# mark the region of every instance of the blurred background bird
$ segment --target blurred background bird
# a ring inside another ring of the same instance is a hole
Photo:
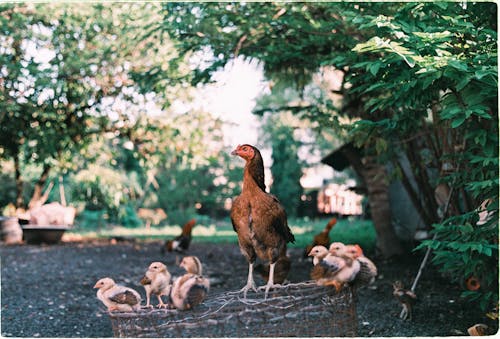
[[[162,296],[169,296],[172,287],[171,280],[171,275],[168,270],[166,265],[160,262],[154,262],[149,265],[148,269],[143,277],[140,282],[144,287],[146,294],[146,307],[152,308],[150,301],[151,294],[157,295],[158,300],[158,308],[165,308],[168,306],[162,301]]]
[[[171,294],[171,300],[175,308],[182,310],[191,309],[204,301],[209,291],[210,283],[208,278],[202,276],[203,268],[198,258],[194,256],[189,256],[182,259],[180,266],[188,272],[182,276],[177,278],[174,283]]]
[[[174,251],[181,253],[183,253],[188,250],[191,242],[192,236],[192,230],[196,224],[196,219],[191,219],[183,225],[181,234],[177,236],[173,239],[167,240],[164,244],[161,249],[161,253],[165,255],[165,251],[171,252]]]
[[[338,292],[340,291],[345,283],[348,283],[354,280],[360,269],[360,264],[356,259],[359,254],[358,249],[351,245],[347,245],[335,255],[330,253],[316,265],[315,265],[311,271],[311,278],[315,279],[318,285],[330,286],[334,286]]]
[[[412,309],[417,300],[416,294],[410,290],[405,289],[403,283],[400,281],[395,281],[393,284],[393,294],[395,298],[399,301],[403,308],[400,314],[400,318],[405,319],[412,320]]]
[[[331,230],[337,222],[337,220],[334,216],[334,218],[331,218],[323,230],[319,233],[315,235],[314,235],[312,243],[306,246],[303,257],[305,258],[308,256],[314,246],[321,246],[328,247],[330,243],[330,239],[329,234]]]
[[[115,283],[113,279],[106,277],[97,281],[93,288],[98,288],[97,297],[107,308],[109,312],[113,311],[128,312],[140,310],[141,297],[139,293],[132,289]]]
[[[296,241],[287,223],[287,216],[283,207],[275,196],[265,192],[264,169],[263,160],[259,150],[253,146],[245,144],[236,147],[231,154],[236,155],[245,160],[242,192],[233,201],[230,214],[233,227],[237,234],[240,250],[247,260],[249,264],[247,283],[241,290],[246,298],[246,294],[249,289],[256,290],[253,274],[255,260],[258,256],[262,260],[269,262],[269,277],[264,287],[266,298],[270,288],[277,285],[274,280],[275,267],[279,258],[286,257],[286,251],[287,243]]]

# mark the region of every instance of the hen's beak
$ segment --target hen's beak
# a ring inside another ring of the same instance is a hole
[[[97,283],[96,283],[93,288],[96,289],[94,288],[99,288]]]
[[[240,146],[239,144],[231,153],[231,155],[238,155],[238,150]]]

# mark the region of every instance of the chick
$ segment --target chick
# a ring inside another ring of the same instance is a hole
[[[345,252],[346,246],[344,243],[340,242],[332,242],[334,243],[330,244],[329,249],[328,251],[333,255],[339,256],[341,254]]]
[[[129,312],[134,311],[138,311],[140,307],[141,298],[138,292],[130,288],[116,284],[113,279],[106,277],[97,281],[94,287],[98,289],[97,294],[97,298],[102,301],[105,306],[107,307],[109,312],[114,311]]]
[[[393,284],[393,294],[396,298],[401,304],[403,308],[400,314],[400,318],[405,319],[411,320],[412,316],[412,310],[413,306],[417,300],[417,297],[414,292],[405,289],[403,283],[400,281],[395,281]]]
[[[187,273],[189,273],[196,274],[201,276],[203,274],[203,270],[202,265],[199,259],[195,256],[188,256],[184,257],[179,265],[180,267],[185,269]]]
[[[311,272],[311,278],[317,281],[318,285],[334,286],[338,292],[346,282],[348,283],[354,280],[360,269],[360,264],[356,259],[358,255],[358,251],[353,245],[347,245],[337,256],[330,253],[314,267]]]
[[[171,300],[175,308],[182,310],[188,310],[201,303],[202,303],[209,291],[209,281],[208,279],[198,275],[190,273],[187,273],[176,279],[173,285],[171,296]]]
[[[324,246],[318,245],[319,246],[314,246],[308,254],[308,256],[312,256],[313,258],[313,265],[315,266],[329,254],[329,253],[328,249]]]
[[[357,244],[353,246],[358,250],[358,256],[356,260],[360,263],[360,270],[352,284],[356,287],[358,287],[370,284],[374,282],[377,275],[377,268],[373,262],[364,255],[361,247]]]
[[[163,303],[162,296],[169,296],[172,287],[171,280],[171,275],[168,270],[167,266],[160,262],[154,262],[149,265],[148,269],[143,277],[140,282],[144,286],[146,293],[146,307],[152,308],[150,301],[151,293],[157,296],[159,302],[157,306],[159,308],[166,308],[167,304]]]
[[[209,280],[201,275],[203,272],[203,268],[199,259],[195,256],[188,256],[183,258],[179,266],[185,269],[187,273],[176,279],[173,285],[171,296],[172,302],[176,309],[183,310],[190,309],[199,304],[205,299],[208,293],[210,285]]]

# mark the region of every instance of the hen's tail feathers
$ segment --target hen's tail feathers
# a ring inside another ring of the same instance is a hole
[[[195,219],[191,219],[185,224],[184,225],[182,229],[182,235],[186,236],[190,236],[193,228],[195,226],[196,222],[196,220]]]

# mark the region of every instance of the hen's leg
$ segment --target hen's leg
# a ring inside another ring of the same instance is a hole
[[[244,293],[244,297],[246,300],[246,295],[248,290],[251,289],[255,291],[257,291],[253,277],[253,262],[249,262],[249,266],[247,284],[239,291]]]
[[[269,269],[269,276],[268,281],[266,285],[260,287],[259,289],[264,289],[265,291],[265,299],[267,299],[267,297],[268,293],[271,288],[280,287],[283,285],[279,284],[274,284],[274,273],[276,262],[272,263],[271,262]]]

